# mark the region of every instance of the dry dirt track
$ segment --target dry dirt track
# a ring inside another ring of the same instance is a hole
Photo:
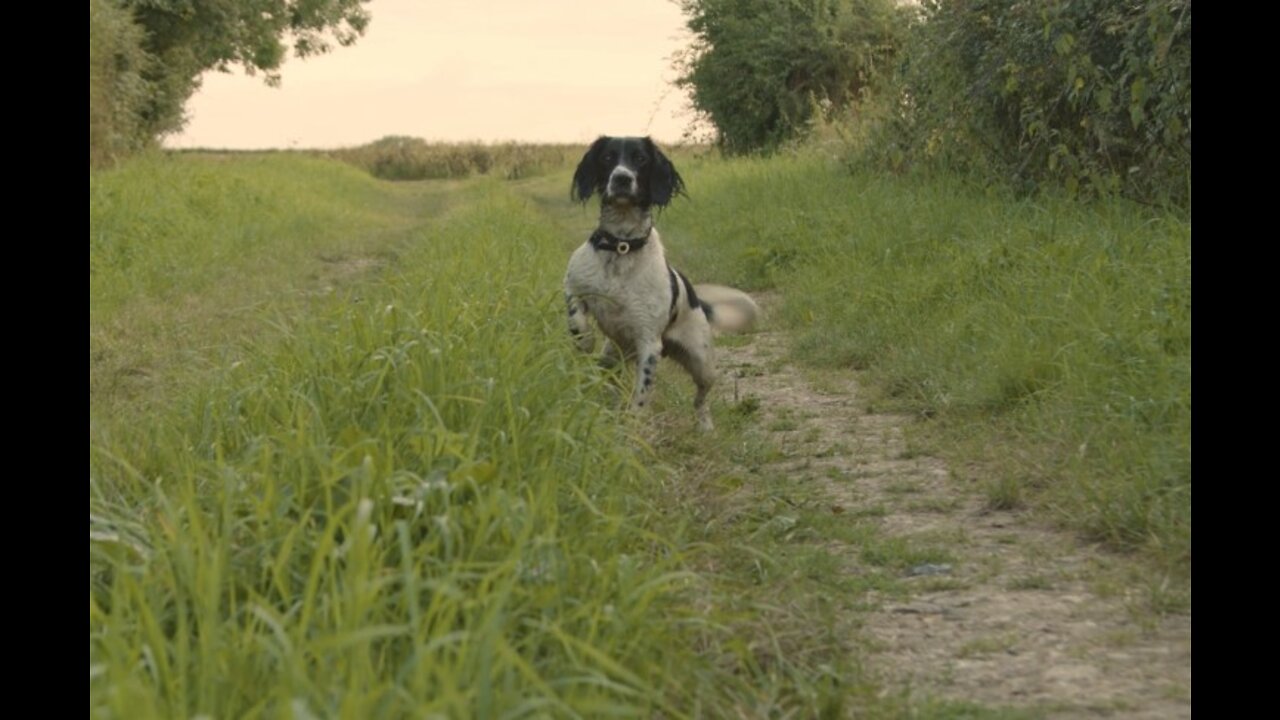
[[[790,477],[816,483],[833,508],[852,517],[875,517],[883,534],[906,538],[949,538],[954,562],[915,568],[919,575],[905,581],[913,590],[909,600],[869,597],[875,609],[855,624],[867,663],[893,689],[990,706],[1029,707],[1045,717],[1189,718],[1191,714],[1191,616],[1133,612],[1124,587],[1098,592],[1102,579],[1115,577],[1114,566],[1126,562],[1065,532],[1047,526],[1024,511],[991,511],[970,480],[958,478],[941,460],[912,452],[904,438],[907,417],[868,413],[852,374],[825,374],[819,383],[786,360],[785,336],[765,326],[745,347],[727,348],[719,354],[725,394],[759,398],[762,424],[785,451],[775,465]],[[857,548],[835,546],[832,550],[848,557],[841,565],[851,574],[864,571]]]

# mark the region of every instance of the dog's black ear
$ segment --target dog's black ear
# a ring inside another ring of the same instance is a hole
[[[600,156],[608,140],[607,136],[600,136],[590,147],[584,155],[576,170],[571,184],[570,195],[572,199],[584,203],[589,200],[598,188],[602,179],[600,175]]]
[[[650,178],[649,199],[651,203],[660,207],[666,206],[675,196],[684,194],[684,182],[672,163],[661,151],[650,138],[646,137],[644,141],[647,149],[653,159]]]

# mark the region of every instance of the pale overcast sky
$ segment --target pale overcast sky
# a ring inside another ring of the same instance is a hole
[[[678,140],[690,119],[685,95],[672,85],[671,55],[689,43],[679,7],[670,0],[374,0],[369,6],[373,22],[356,45],[303,61],[291,59],[282,67],[283,87],[273,88],[237,69],[234,74],[207,73],[202,89],[187,103],[190,121],[184,133],[166,139],[169,147],[218,147],[252,149],[276,147],[331,147],[361,144],[392,133],[438,140],[586,142],[601,134],[651,135],[666,144]]]

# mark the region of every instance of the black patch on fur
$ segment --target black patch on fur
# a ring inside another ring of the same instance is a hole
[[[660,207],[665,207],[676,196],[684,194],[684,182],[672,163],[657,147],[648,136],[643,139],[645,149],[649,152],[650,162],[646,164],[641,175],[642,193],[644,185],[648,185],[648,198],[651,203]]]
[[[713,307],[708,303],[699,299],[700,306],[708,320],[712,319],[713,315]]]
[[[665,207],[676,196],[685,194],[683,180],[670,161],[649,137],[640,138],[600,136],[587,150],[575,171],[570,190],[571,199],[584,203],[597,193],[605,196],[609,179],[618,164],[624,164],[636,174],[636,204],[645,211],[652,206]]]
[[[584,155],[575,173],[571,186],[571,198],[584,203],[592,197],[602,186],[604,179],[601,175],[601,158],[609,138],[601,135],[590,147]]]
[[[684,346],[677,342],[670,340],[665,340],[662,355],[674,359],[683,363],[682,358],[688,358],[688,351]]]
[[[676,313],[676,307],[679,292],[677,274],[675,270],[668,265],[671,295],[669,314],[673,320]]]
[[[690,308],[695,309],[703,304],[696,294],[692,285],[688,279],[681,274],[680,277],[684,284],[687,295],[687,301]]]

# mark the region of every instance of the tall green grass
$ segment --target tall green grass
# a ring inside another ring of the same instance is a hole
[[[723,408],[716,439],[664,431],[655,457],[617,406],[611,381],[565,339],[559,290],[564,260],[589,217],[561,200],[568,175],[528,185],[483,178],[463,182],[385,183],[334,162],[296,156],[142,158],[91,178],[90,717],[682,717],[823,716],[854,708],[870,717],[951,716],[955,710],[877,694],[851,656],[850,618],[831,615],[849,580],[816,550],[800,570],[785,543],[762,543],[774,506],[719,519],[717,497],[762,448],[743,413]],[[799,349],[813,361],[868,364],[905,400],[987,426],[1011,427],[1036,402],[1050,408],[1060,385],[1001,403],[983,403],[979,391],[947,405],[919,389],[933,386],[897,366],[924,373],[929,322],[947,327],[923,309],[948,304],[906,295],[934,286],[890,274],[907,232],[874,239],[904,221],[936,247],[911,261],[941,285],[959,283],[962,254],[939,266],[952,234],[931,228],[968,205],[985,209],[959,224],[976,247],[990,228],[1039,217],[1036,210],[943,184],[922,186],[850,177],[813,159],[720,162],[680,158],[694,195],[660,220],[676,260],[700,279],[785,289],[787,320],[803,333]],[[189,367],[144,400],[95,390],[105,351],[127,349],[151,372]],[[314,278],[330,261],[373,253],[386,260],[377,272]],[[1180,226],[1129,220],[1132,208],[1115,207],[1117,239],[1146,228],[1152,244]],[[950,295],[958,306],[1002,286],[999,263]],[[688,387],[673,375],[661,401],[687,419]],[[1028,445],[1045,450],[1053,425],[1025,419]],[[1165,261],[1117,251],[1119,263],[1146,262],[1148,282]],[[1094,511],[1066,476],[1061,498],[1080,498],[1081,518]],[[1096,229],[1086,211],[1052,210]],[[1089,447],[1074,472],[1096,472]],[[902,330],[911,312],[919,313],[918,335]],[[875,342],[850,341],[852,324]],[[1031,262],[1013,245],[1014,266]],[[963,366],[937,376],[965,378]]]
[[[355,233],[367,234],[404,224],[395,194],[381,188],[358,170],[303,156],[256,155],[227,160],[190,161],[154,153],[139,158],[110,172],[90,172],[90,270],[91,322],[101,313],[115,314],[120,304],[144,298],[172,300],[248,272],[258,272],[261,263],[286,264],[327,251]]]
[[[925,416],[941,416],[963,437],[1005,450],[991,483],[1048,489],[1042,496],[1069,523],[1118,546],[1148,548],[1174,567],[1189,571],[1191,512],[1190,429],[1191,353],[1190,222],[1124,201],[1081,203],[1051,196],[1029,201],[944,179],[896,178],[849,172],[834,159],[811,152],[791,156],[685,166],[692,200],[672,207],[662,222],[677,259],[699,270],[695,277],[781,292],[783,318],[796,332],[796,353],[813,363],[868,369],[876,384],[903,405]]]
[[[478,717],[650,715],[697,693],[697,683],[673,674],[691,665],[679,636],[700,621],[672,599],[687,579],[679,564],[681,548],[655,533],[642,484],[655,482],[602,400],[599,376],[562,341],[554,279],[561,263],[560,239],[490,185],[470,190],[466,206],[425,231],[391,278],[323,301],[301,320],[280,322],[277,333],[146,421],[123,424],[91,416],[91,715],[99,717]]]
[[[192,283],[173,283],[140,243],[136,263],[114,268],[129,290],[91,284],[90,531],[90,717],[708,717],[812,714],[875,695],[836,642],[811,643],[805,614],[750,595],[754,575],[739,577],[730,556],[771,563],[766,550],[750,548],[754,524],[711,542],[676,475],[683,453],[658,461],[619,405],[613,379],[572,348],[564,333],[559,284],[567,251],[579,241],[508,184],[489,177],[461,183],[385,184],[331,162],[272,156],[223,158],[188,155],[133,163],[91,178],[91,191],[118,198],[91,214],[91,267],[104,228],[150,227],[156,255],[188,259]],[[96,389],[95,331],[109,348],[149,338],[134,354],[161,370],[178,324],[214,339],[166,363],[193,366],[142,400]],[[329,291],[281,301],[268,290],[307,284],[315,254],[377,250],[387,243],[385,227],[396,254],[381,271],[352,276]],[[256,220],[274,231],[228,253]],[[183,193],[158,188],[153,197],[131,186],[160,176]],[[215,206],[220,212],[185,215],[178,202]],[[202,308],[236,304],[227,318]],[[705,470],[707,446],[689,449]],[[183,222],[163,224],[172,209]]]
[[[310,299],[379,270],[413,239],[410,232],[426,215],[442,211],[452,196],[450,182],[432,186],[388,186],[353,168],[297,154],[237,156],[167,156],[157,153],[138,157],[109,171],[90,172],[90,414],[107,407],[118,413],[120,399],[129,399],[143,411],[180,391],[185,375],[205,373],[209,365],[234,356],[234,341],[242,335],[272,332],[266,319],[277,313],[298,312]]]

